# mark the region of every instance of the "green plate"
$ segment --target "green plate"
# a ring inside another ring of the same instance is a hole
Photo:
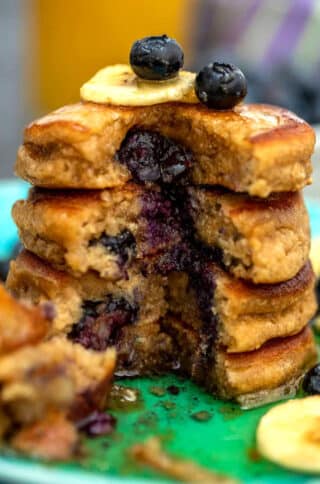
[[[161,438],[164,448],[177,456],[191,459],[205,467],[232,476],[248,483],[295,483],[299,484],[320,482],[316,477],[289,472],[258,457],[255,448],[255,430],[260,418],[272,405],[242,412],[237,405],[219,401],[210,396],[189,381],[171,375],[165,377],[149,379],[145,378],[121,380],[121,384],[139,390],[142,402],[130,410],[114,410],[113,413],[118,419],[117,431],[110,437],[84,440],[84,456],[80,460],[65,464],[47,465],[33,460],[20,458],[10,453],[0,456],[0,481],[23,483],[59,484],[88,483],[94,484],[123,483],[169,482],[157,474],[138,467],[133,463],[128,455],[128,449],[135,443],[144,441],[147,437],[156,435]],[[0,226],[2,236],[0,242],[0,257],[8,254],[10,248],[16,239],[16,233],[10,219],[9,208],[15,199],[25,195],[27,188],[25,184],[9,181],[0,183],[0,204],[1,209]],[[310,203],[309,208],[312,221],[313,236],[320,236],[320,206]],[[200,421],[195,418],[196,412],[207,412],[208,421]],[[171,385],[179,386],[179,395],[171,395],[166,388]]]

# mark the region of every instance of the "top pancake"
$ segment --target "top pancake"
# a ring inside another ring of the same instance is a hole
[[[309,125],[289,111],[273,106],[253,104],[249,105],[242,104],[229,111],[213,111],[204,106],[172,103],[132,108],[82,102],[64,107],[32,123],[25,129],[23,145],[19,148],[16,169],[17,174],[37,186],[53,188],[108,188],[122,185],[133,178],[126,166],[118,162],[115,156],[129,129],[136,126],[158,131],[189,148],[193,153],[195,162],[189,173],[189,181],[194,184],[221,185],[238,192],[244,192],[265,198],[272,192],[297,191],[311,182],[311,168],[310,157],[313,151],[315,140],[314,132]]]

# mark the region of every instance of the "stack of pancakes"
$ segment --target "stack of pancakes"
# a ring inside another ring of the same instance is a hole
[[[130,376],[177,371],[182,372],[220,397],[239,401],[245,408],[293,394],[301,377],[316,361],[315,345],[308,323],[315,312],[314,275],[309,260],[310,237],[308,216],[300,190],[310,182],[311,166],[310,161],[315,139],[311,127],[287,110],[263,105],[239,105],[231,111],[215,112],[197,104],[171,103],[131,108],[83,102],[65,107],[30,124],[25,130],[24,141],[18,152],[17,174],[34,185],[27,200],[17,202],[12,212],[25,249],[11,265],[7,286],[13,292],[36,303],[46,300],[55,302],[57,312],[52,331],[86,347],[100,351],[115,344],[118,353],[117,374]],[[146,156],[146,150],[152,152],[153,160]]]

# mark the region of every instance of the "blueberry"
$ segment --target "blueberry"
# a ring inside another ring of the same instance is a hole
[[[138,307],[135,303],[131,303],[122,297],[116,297],[109,294],[104,301],[85,301],[83,304],[83,315],[79,322],[74,325],[69,335],[70,339],[80,344],[86,348],[93,349],[97,351],[103,351],[109,346],[114,345],[117,341],[118,336],[123,326],[134,323],[136,319],[138,311]]]
[[[110,251],[115,254],[119,256],[119,263],[124,264],[127,262],[131,255],[134,255],[136,250],[136,243],[135,239],[133,235],[129,230],[125,229],[119,234],[115,236],[110,236],[106,234],[102,234],[101,238],[95,239],[90,241],[90,246],[102,245]]]
[[[233,107],[241,101],[247,95],[247,84],[245,76],[240,69],[231,64],[216,62],[206,65],[197,75],[195,81],[195,91],[199,100],[210,108],[218,110],[229,109]]]
[[[191,152],[171,139],[160,134],[146,129],[134,128],[127,133],[117,154],[117,159],[128,167],[135,181],[144,183],[146,182],[171,183],[174,181],[181,180],[183,176],[193,164],[193,157]]]
[[[187,271],[190,265],[190,260],[194,255],[191,244],[188,243],[188,241],[180,241],[182,242],[175,245],[170,249],[166,251],[158,257],[157,263],[155,265],[155,270],[162,275],[166,275],[170,272],[175,271]]]
[[[318,364],[315,366],[307,372],[304,378],[302,386],[304,391],[309,394],[320,394],[320,364]]]
[[[146,37],[136,41],[132,46],[130,53],[130,64],[135,73],[141,78],[149,80],[166,80],[175,77],[180,69],[182,68],[184,60],[184,54],[179,44],[173,39],[165,35],[160,36],[154,36]]]

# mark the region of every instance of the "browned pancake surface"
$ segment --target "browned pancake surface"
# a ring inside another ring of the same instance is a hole
[[[317,307],[314,291],[315,278],[309,261],[295,277],[288,281],[282,283],[257,285],[234,278],[217,266],[213,264],[206,269],[206,282],[210,276],[212,283],[212,288],[207,290],[208,311],[212,314],[211,319],[215,318],[218,330],[217,335],[220,344],[225,347],[227,352],[236,353],[255,350],[272,338],[288,336],[298,333],[314,315]],[[189,325],[198,331],[202,328],[206,328],[206,323],[203,319],[197,303],[199,297],[193,286],[192,279],[185,273],[176,273],[169,276],[169,306],[170,310]],[[205,284],[199,275],[198,284],[200,288]]]
[[[54,307],[34,307],[27,303],[17,302],[6,290],[0,283],[0,355],[6,354],[26,345],[35,344],[46,337],[51,327],[51,319],[48,317],[54,315]]]
[[[116,161],[115,156],[128,130],[134,126],[141,126],[158,131],[184,145],[193,152],[195,160],[190,176],[191,181],[197,184],[221,185],[234,190],[264,197],[268,196],[271,192],[296,191],[310,183],[311,170],[310,157],[314,149],[315,136],[311,127],[289,111],[277,107],[264,105],[239,105],[234,110],[219,112],[210,110],[203,106],[171,103],[167,104],[131,108],[89,103],[77,103],[60,109],[30,124],[25,130],[24,143],[19,150],[16,171],[18,175],[36,185],[54,188],[104,188],[122,185],[131,179],[131,175],[125,166]]]
[[[308,214],[301,193],[297,192],[273,194],[265,199],[261,199],[214,188],[204,188],[194,187],[189,189],[191,210],[192,216],[196,229],[197,236],[207,245],[221,248],[224,265],[237,277],[251,280],[256,283],[275,283],[290,279],[295,276],[308,259],[310,244],[310,234]]]

